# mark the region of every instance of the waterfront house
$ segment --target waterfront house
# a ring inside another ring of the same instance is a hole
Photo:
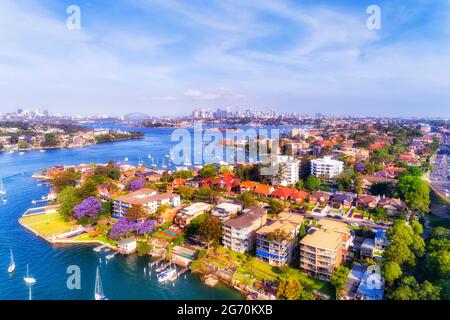
[[[175,217],[174,222],[179,226],[183,228],[189,224],[192,220],[200,215],[208,212],[212,207],[212,205],[207,203],[199,202],[191,205],[180,210]]]
[[[258,229],[256,233],[256,254],[257,258],[274,266],[279,266],[288,265],[293,260],[295,248],[298,246],[298,241],[296,241],[298,235],[298,231],[303,220],[303,216],[294,214],[282,213],[280,215],[280,219],[273,222]]]
[[[237,213],[243,209],[243,206],[240,204],[224,202],[220,204],[216,206],[216,207],[211,214],[211,215],[216,217],[220,219],[223,222],[229,219],[233,216],[237,215]]]
[[[159,206],[163,204],[167,204],[174,208],[181,204],[181,199],[179,195],[170,193],[159,193],[154,190],[144,188],[119,197],[114,200],[113,205],[113,217],[117,218],[122,217],[131,206],[136,205],[141,205],[147,211],[149,215],[155,212]]]
[[[127,238],[129,239],[125,239],[118,242],[118,246],[119,252],[123,253],[124,254],[130,254],[135,252],[137,247],[137,242],[135,238]]]
[[[261,207],[254,206],[244,210],[243,215],[241,215],[236,218],[227,220],[223,224],[223,230],[224,234],[222,240],[223,246],[231,250],[243,253],[250,251],[254,248],[256,240],[256,230],[267,223],[267,211]]]

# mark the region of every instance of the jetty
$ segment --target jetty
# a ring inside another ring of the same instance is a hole
[[[103,249],[108,247],[105,245],[100,245],[102,246],[98,246],[93,249],[94,252],[99,252]]]
[[[115,257],[119,252],[115,252],[113,253],[112,253],[106,256],[106,259],[109,260]]]

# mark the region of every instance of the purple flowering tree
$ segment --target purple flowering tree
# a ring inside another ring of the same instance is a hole
[[[151,232],[156,229],[157,224],[156,220],[145,220],[147,221],[143,221],[136,224],[136,228],[135,229],[138,235],[145,235]]]
[[[135,191],[144,188],[146,184],[146,181],[142,179],[138,179],[131,182],[129,188],[131,191]]]
[[[111,229],[109,233],[109,237],[113,240],[118,240],[121,238],[125,237],[131,233],[135,232],[139,235],[144,235],[149,233],[156,229],[158,223],[154,220],[138,221],[134,221],[130,220],[126,217],[121,217],[118,221]]]
[[[104,210],[100,201],[96,198],[92,196],[91,196],[86,199],[80,204],[74,207],[74,216],[76,219],[80,219],[84,217],[87,217],[91,219],[97,219],[99,213],[100,213]]]

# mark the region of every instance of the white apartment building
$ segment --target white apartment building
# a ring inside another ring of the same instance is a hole
[[[283,186],[294,185],[298,182],[299,178],[300,164],[300,160],[294,158],[289,156],[278,156],[277,159],[278,167],[278,174],[274,175],[272,180],[274,184],[277,184]]]
[[[328,177],[329,182],[330,181],[337,177],[341,173],[343,172],[343,162],[338,160],[334,160],[327,156],[321,159],[315,159],[311,161],[311,174],[319,178],[322,177]]]
[[[267,212],[264,208],[255,206],[244,210],[244,213],[236,218],[227,220],[223,224],[223,228],[224,234],[222,238],[223,246],[231,250],[243,253],[250,251],[254,248],[256,240],[256,230],[267,223]]]
[[[150,189],[144,188],[119,197],[114,200],[113,205],[113,217],[118,218],[122,217],[131,206],[136,205],[140,205],[150,214],[155,212],[159,206],[163,204],[167,204],[173,208],[178,207],[181,203],[181,199],[179,195],[170,193],[159,193],[155,191]]]

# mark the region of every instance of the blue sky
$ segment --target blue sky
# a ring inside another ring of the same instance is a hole
[[[406,116],[450,116],[450,0],[353,1],[233,0],[113,0],[68,1],[64,0],[1,0],[0,5],[0,113],[22,108],[37,108],[73,114],[125,114],[131,112],[141,112],[153,115],[171,115],[184,114],[196,107],[219,107],[269,109],[306,114]],[[71,31],[66,28],[67,6],[76,3],[81,9],[81,30]],[[366,28],[367,8],[371,3],[381,7],[381,30],[370,30]]]

